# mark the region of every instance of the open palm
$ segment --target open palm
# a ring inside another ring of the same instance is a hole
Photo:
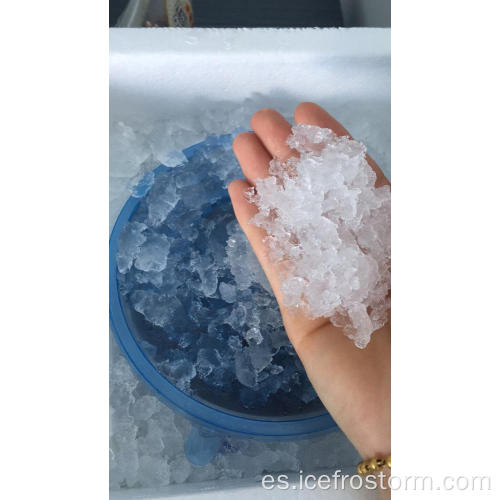
[[[274,158],[284,161],[296,153],[287,146],[286,140],[291,131],[291,125],[276,110],[262,109],[251,118],[252,131],[239,134],[232,145],[246,179],[230,183],[229,191],[236,217],[249,240],[268,278],[278,302],[288,336],[305,368],[309,378],[323,403],[363,458],[388,455],[390,451],[390,323],[375,332],[367,348],[358,349],[342,330],[333,326],[327,318],[310,319],[305,312],[289,311],[283,304],[277,270],[269,258],[263,239],[266,235],[262,229],[248,223],[258,209],[246,199],[245,192],[255,184],[255,180],[269,175],[268,169],[270,160]],[[294,122],[309,124],[331,129],[338,135],[350,135],[344,127],[318,105],[311,103],[302,103],[295,110]],[[368,157],[368,162],[377,174],[377,186],[389,184],[378,166]]]

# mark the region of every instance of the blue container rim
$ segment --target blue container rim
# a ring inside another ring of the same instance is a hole
[[[129,197],[118,216],[111,233],[109,244],[109,296],[110,322],[116,339],[122,351],[132,366],[139,375],[164,403],[196,423],[219,432],[261,439],[294,439],[305,438],[333,430],[338,426],[326,411],[317,415],[301,418],[293,418],[279,417],[281,419],[249,418],[224,411],[194,398],[181,391],[161,374],[147,357],[136,340],[127,322],[123,309],[117,277],[116,255],[118,251],[119,239],[121,232],[137,209],[143,198]],[[199,148],[205,146],[205,140],[182,151],[189,160]],[[163,164],[154,171],[169,170]]]

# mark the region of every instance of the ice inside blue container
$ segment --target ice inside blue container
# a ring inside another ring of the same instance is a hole
[[[142,192],[137,193],[126,202],[116,221],[110,240],[110,310],[112,326],[119,344],[127,357],[139,374],[158,395],[162,400],[204,428],[228,434],[265,439],[294,439],[308,437],[334,428],[335,424],[316,397],[309,404],[292,405],[285,399],[274,399],[269,403],[254,407],[244,406],[232,391],[217,390],[217,386],[197,383],[189,392],[180,390],[169,378],[158,362],[158,351],[162,349],[175,349],[171,342],[163,343],[161,330],[148,323],[131,305],[123,293],[123,278],[117,269],[116,260],[119,247],[120,234],[130,221],[141,217],[142,198],[147,192],[154,177],[167,176],[173,171],[168,167],[160,166],[155,171],[155,176],[148,175],[142,185]],[[228,221],[234,217],[228,196],[220,191],[224,187],[212,180],[204,178],[204,182],[190,186],[185,192],[184,204],[196,203],[200,197],[207,197],[208,202],[214,194],[214,203],[208,203],[209,208],[204,210],[200,217],[191,220],[186,215],[185,230],[200,224],[217,224],[220,220]],[[206,161],[204,168],[210,168],[211,153],[216,161],[224,149],[229,156],[233,135],[211,138],[184,151],[188,162],[199,161],[201,153]],[[228,168],[226,184],[235,176],[240,176],[239,172]],[[175,325],[179,329],[185,319],[177,315]],[[215,313],[219,302],[215,299],[210,301]],[[183,245],[182,240],[175,242],[175,234],[171,233],[173,244]],[[182,218],[183,213],[177,215]]]

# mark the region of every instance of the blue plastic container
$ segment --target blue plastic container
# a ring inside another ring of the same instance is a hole
[[[133,332],[133,326],[129,324],[119,290],[117,275],[116,257],[120,234],[135,212],[141,202],[141,198],[130,197],[120,212],[111,234],[109,255],[110,313],[111,324],[117,341],[125,355],[137,373],[154,391],[163,402],[205,430],[201,433],[198,429],[186,442],[186,455],[197,465],[202,465],[210,460],[217,451],[217,445],[213,436],[233,435],[239,437],[273,440],[306,438],[335,429],[336,425],[324,408],[296,415],[269,417],[239,413],[195,398],[181,391],[156,369],[141,348]],[[198,148],[208,146],[206,141],[187,148],[184,152],[189,161]],[[201,464],[199,450],[194,450],[196,443],[204,439],[207,452]],[[229,136],[223,136],[217,141],[210,139],[210,146],[217,146],[217,142],[227,141]],[[156,170],[170,170],[166,166],[160,165]]]

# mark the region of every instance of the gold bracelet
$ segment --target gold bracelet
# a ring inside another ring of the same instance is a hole
[[[386,467],[391,468],[391,455],[385,458],[373,458],[365,460],[359,463],[357,467],[357,471],[359,475],[363,475],[372,474]]]

